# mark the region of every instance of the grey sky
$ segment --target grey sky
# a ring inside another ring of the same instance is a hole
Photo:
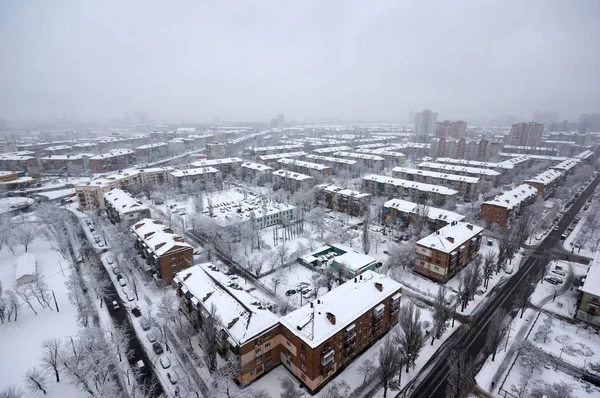
[[[561,118],[576,119],[581,112],[600,112],[600,1],[582,1],[416,1],[413,6],[396,1],[198,1],[188,2],[108,1],[3,1],[0,5],[0,118],[53,118],[66,114],[88,119],[118,116],[127,111],[146,111],[156,118],[204,121],[216,116],[231,120],[263,120],[283,111],[288,119],[307,120],[330,118],[404,121],[409,109],[419,110],[428,107],[440,113],[440,118],[463,118],[515,114],[529,117],[534,110],[558,110]]]

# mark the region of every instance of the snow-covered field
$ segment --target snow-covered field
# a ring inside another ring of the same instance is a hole
[[[67,341],[76,335],[79,329],[76,319],[76,309],[68,300],[65,282],[69,274],[74,271],[70,268],[68,262],[62,258],[60,254],[52,249],[46,240],[36,239],[28,249],[28,253],[32,253],[36,255],[38,273],[44,278],[55,295],[60,310],[58,313],[53,303],[52,310],[41,307],[34,299],[32,303],[37,315],[23,302],[16,322],[6,322],[0,326],[0,387],[0,391],[11,385],[18,386],[25,390],[23,378],[25,372],[34,367],[40,368],[40,358],[42,354],[42,344],[45,339],[54,337]],[[23,246],[16,248],[14,256],[5,245],[0,252],[0,280],[5,291],[15,287],[15,276],[16,258],[25,252]],[[58,384],[51,375],[48,379],[48,397],[62,398],[81,397],[83,392],[69,384],[65,379]],[[31,396],[42,397],[42,392],[36,392]]]

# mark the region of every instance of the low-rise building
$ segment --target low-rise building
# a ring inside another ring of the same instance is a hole
[[[419,203],[425,203],[430,200],[437,205],[443,205],[448,201],[457,199],[458,191],[446,187],[411,181],[380,175],[369,175],[362,178],[362,190],[377,196],[385,196],[391,198],[409,198]]]
[[[443,172],[466,176],[473,176],[481,178],[482,181],[489,181],[496,186],[501,173],[491,169],[471,167],[431,162],[423,162],[416,165],[419,169],[438,172]]]
[[[283,188],[289,191],[296,191],[302,189],[309,188],[315,184],[315,179],[311,176],[291,171],[289,170],[281,169],[272,173],[273,183],[273,189],[275,190]]]
[[[83,171],[89,168],[89,159],[95,156],[94,154],[82,153],[83,154],[69,155],[51,155],[40,159],[41,166],[44,171],[58,171],[70,173],[74,173]]]
[[[347,152],[352,151],[352,148],[348,146],[334,146],[336,147],[332,147],[318,148],[311,151],[315,154],[322,155],[334,154],[333,153],[346,151]]]
[[[583,284],[578,289],[581,295],[578,301],[577,312],[575,318],[585,321],[596,326],[600,326],[600,251],[597,251],[591,265],[589,268]]]
[[[384,162],[386,166],[391,167],[399,166],[403,166],[405,162],[406,157],[405,153],[389,150],[386,143],[384,148],[376,149],[361,148],[356,150],[357,153],[362,153],[374,155],[379,156],[384,158]]]
[[[313,175],[313,173],[326,177],[331,175],[332,169],[328,166],[324,165],[320,163],[314,163],[295,159],[283,158],[278,160],[280,167],[284,167],[292,171],[309,175]]]
[[[192,162],[190,165],[195,168],[210,167],[217,169],[220,173],[226,174],[235,172],[243,162],[242,158],[236,157],[232,157],[228,158],[223,158],[203,160]]]
[[[417,242],[416,247],[416,255],[414,271],[426,277],[438,282],[445,283],[450,279],[459,271],[470,263],[479,253],[483,228],[464,222],[453,222]]]
[[[104,201],[108,218],[110,219],[113,224],[119,224],[126,227],[142,219],[149,218],[151,217],[150,209],[141,202],[133,197],[127,192],[120,189],[114,189],[104,194]]]
[[[10,153],[0,154],[0,169],[5,170],[24,171],[31,175],[39,175],[40,169],[37,158],[33,156],[31,152],[23,151],[25,152],[16,152]]]
[[[104,194],[115,188],[124,189],[131,184],[140,184],[140,172],[137,170],[128,170],[118,174],[109,175],[102,178],[98,178],[86,183],[75,185],[75,191],[77,195],[79,209],[84,210],[101,209],[105,209]]]
[[[135,148],[135,156],[138,162],[151,162],[165,158],[169,155],[169,144],[166,142],[157,142],[154,143],[143,145]]]
[[[249,151],[252,155],[257,156],[285,153],[288,152],[296,152],[304,150],[304,145],[300,144],[294,144],[290,145],[284,145],[276,146],[260,147],[250,148]]]
[[[392,199],[384,203],[381,221],[385,225],[401,228],[407,228],[416,217],[425,217],[433,230],[437,230],[453,222],[463,221],[465,216],[454,212],[443,209],[399,199]]]
[[[16,262],[15,279],[17,285],[23,285],[28,283],[37,282],[37,270],[36,255],[31,253],[24,253],[18,257]]]
[[[349,251],[334,258],[331,266],[341,275],[343,275],[347,280],[353,278],[363,273],[368,270],[375,271],[377,264],[377,260],[374,258],[362,253],[360,253],[354,250],[349,250]]]
[[[169,179],[174,187],[181,188],[183,184],[191,184],[195,183],[199,181],[203,184],[211,184],[215,182],[215,175],[219,172],[216,168],[212,167],[200,167],[197,168],[178,170],[169,173]]]
[[[560,172],[561,172],[566,175],[575,170],[576,167],[580,164],[581,160],[582,159],[573,158],[571,158],[552,166],[549,168]]]
[[[330,209],[349,214],[353,216],[358,216],[363,213],[364,210],[369,208],[372,196],[370,194],[340,187],[335,185],[327,184],[321,184],[316,186],[317,201],[321,204]]]
[[[521,214],[522,210],[535,201],[538,196],[537,188],[528,184],[522,184],[508,191],[501,193],[492,200],[485,201],[481,204],[479,220],[485,220],[488,228],[495,224],[503,228],[509,224],[511,220]]]
[[[354,170],[357,163],[357,161],[355,160],[320,155],[310,154],[304,158],[310,161],[323,164],[330,167],[334,173],[338,173],[343,170]]]
[[[395,177],[407,180],[420,182],[448,187],[456,190],[459,192],[459,196],[467,200],[472,200],[477,199],[480,191],[480,178],[472,176],[468,176],[431,171],[400,167],[395,167],[392,171],[392,175]]]
[[[242,178],[245,180],[249,180],[259,185],[263,185],[263,184],[272,180],[272,173],[274,169],[271,167],[263,164],[251,162],[245,162],[241,164]]]
[[[236,281],[217,269],[212,263],[199,264],[176,274],[174,281],[180,301],[180,309],[197,329],[202,330],[207,320],[213,313],[218,317],[219,345],[219,353],[240,369],[234,376],[240,384],[245,385],[250,383],[267,372],[280,363],[284,347],[280,329],[279,318],[269,311],[266,304],[261,303],[260,299],[245,291]]]
[[[135,162],[135,152],[129,149],[113,149],[106,153],[100,154],[89,158],[89,166],[92,173],[103,173],[123,169]]]
[[[131,230],[136,238],[135,247],[142,257],[146,259],[146,263],[155,276],[156,280],[161,281],[166,284],[170,284],[175,274],[193,265],[193,249],[191,245],[185,242],[183,237],[176,234],[171,228],[164,225],[161,220],[156,220],[148,218],[137,221],[131,226]]]
[[[304,158],[308,153],[301,151],[299,152],[295,152],[283,153],[264,155],[257,156],[256,161],[258,163],[265,164],[272,167],[278,167],[278,160],[284,158],[300,158],[300,159]]]
[[[402,290],[401,284],[389,278],[371,271],[367,271],[348,281],[320,297],[281,318],[281,363],[312,393],[319,390],[345,368],[365,350],[392,328],[397,323]]]
[[[590,150],[586,150],[574,156],[575,158],[579,159],[584,162],[589,163],[594,157],[594,152]]]
[[[528,179],[523,182],[537,188],[539,197],[543,197],[545,198],[552,194],[555,189],[561,182],[565,174],[553,169],[549,169],[539,174],[532,178]]]
[[[333,153],[334,156],[344,158],[352,159],[357,161],[359,165],[363,165],[368,168],[376,172],[382,170],[384,166],[385,159],[381,156],[377,155],[363,153],[349,152],[344,151],[340,152]]]

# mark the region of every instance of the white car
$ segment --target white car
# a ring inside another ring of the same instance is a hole
[[[170,360],[165,356],[161,356],[160,359],[160,363],[163,369],[166,369],[170,367],[171,365]]]
[[[150,343],[152,343],[156,342],[157,338],[154,332],[151,331],[146,334],[146,335]]]
[[[557,269],[553,269],[551,272],[557,275],[562,276],[566,276],[566,275],[565,271],[564,271]]]
[[[123,287],[123,291],[128,301],[133,301],[135,300],[135,296],[133,292],[129,289],[125,287],[124,289]]]
[[[125,287],[127,284],[126,280],[124,279],[126,278],[122,278],[120,279],[119,280],[119,284],[121,287]]]
[[[106,257],[106,259],[108,264],[111,265],[113,264],[114,260],[114,258],[112,254],[111,254]]]
[[[514,271],[514,269],[512,265],[505,265],[504,268],[504,272],[508,274],[512,274]]]

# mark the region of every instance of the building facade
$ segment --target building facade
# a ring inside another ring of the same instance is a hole
[[[507,226],[511,220],[520,215],[525,208],[533,203],[538,198],[538,192],[536,188],[528,184],[523,184],[513,189],[502,193],[492,200],[486,201],[481,204],[480,211],[480,215],[479,219],[486,221],[488,228],[495,224],[503,228]]]
[[[544,124],[532,122],[530,123],[521,123],[513,124],[511,130],[507,144],[509,145],[533,147],[541,147],[542,136],[544,128]]]
[[[118,189],[114,189],[104,194],[104,200],[107,216],[113,224],[118,224],[127,227],[140,220],[151,217],[150,209],[140,201],[132,197],[128,192]]]
[[[389,198],[408,198],[418,203],[425,203],[430,200],[437,205],[443,205],[451,200],[456,200],[458,191],[446,187],[411,181],[380,175],[369,175],[362,178],[362,190],[376,196],[385,196]]]
[[[429,110],[428,108],[423,111],[415,114],[414,127],[414,132],[417,142],[429,142],[430,139],[435,136],[436,132],[438,114]]]
[[[352,216],[358,216],[363,214],[364,210],[369,208],[372,196],[370,194],[343,188],[338,186],[327,184],[316,185],[317,202],[327,208],[349,214]]]
[[[480,178],[471,176],[463,176],[454,174],[450,174],[431,171],[399,167],[393,169],[392,174],[394,177],[407,180],[448,187],[458,191],[458,195],[466,200],[476,200],[480,191]]]
[[[410,226],[410,223],[418,217],[425,217],[427,220],[431,229],[436,230],[440,229],[453,222],[463,221],[465,216],[451,211],[399,199],[392,199],[384,203],[383,207],[381,220],[383,224],[391,227],[404,229]]]

